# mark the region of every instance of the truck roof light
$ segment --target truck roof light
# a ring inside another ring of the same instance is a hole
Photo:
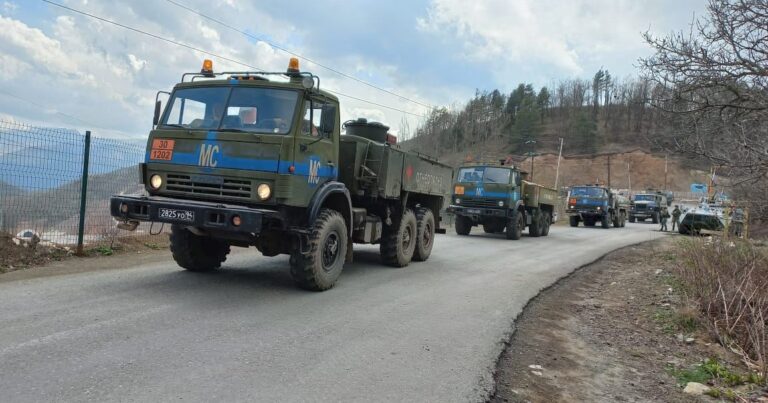
[[[213,76],[213,65],[212,60],[208,59],[205,59],[202,66],[201,71],[202,74],[208,76]]]
[[[294,57],[293,57],[291,58],[290,58],[287,70],[288,73],[299,73],[300,71],[299,62],[298,58]]]

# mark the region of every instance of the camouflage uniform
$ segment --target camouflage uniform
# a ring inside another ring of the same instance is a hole
[[[682,212],[679,208],[679,206],[675,206],[675,208],[672,213],[672,231],[674,232],[679,226],[679,221],[681,214],[682,216]]]
[[[661,225],[660,231],[668,231],[667,222],[670,215],[667,209],[665,208],[664,208],[661,213],[660,219]]]

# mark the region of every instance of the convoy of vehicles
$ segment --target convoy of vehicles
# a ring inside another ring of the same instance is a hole
[[[595,226],[597,222],[604,228],[609,228],[611,224],[615,227],[624,227],[628,214],[630,204],[627,198],[608,188],[597,185],[573,186],[569,192],[566,212],[569,217],[570,226],[577,227],[581,221],[586,226]]]
[[[523,231],[527,226],[529,235],[535,237],[548,235],[557,199],[557,191],[528,181],[524,180],[525,173],[514,167],[501,165],[474,165],[461,167],[458,171],[449,209],[455,216],[455,230],[460,235],[468,235],[474,225],[482,225],[485,233],[501,233],[506,231],[506,239],[519,240]]]
[[[149,195],[113,196],[110,202],[111,213],[124,229],[135,229],[141,220],[171,224],[171,250],[176,263],[190,271],[208,271],[219,267],[233,246],[255,246],[265,257],[289,253],[291,274],[298,286],[312,290],[327,290],[335,284],[346,262],[352,259],[352,243],[380,244],[382,262],[399,267],[430,258],[435,233],[442,231],[439,214],[452,181],[452,168],[424,155],[401,150],[385,125],[359,120],[346,122],[346,135],[342,135],[338,100],[334,95],[319,88],[319,78],[300,69],[294,57],[286,73],[214,72],[210,61],[206,60],[200,73],[186,73],[174,88],[164,112],[158,100],[155,110],[155,128],[149,133],[145,163],[140,165],[142,180]],[[288,81],[271,79],[287,75]]]
[[[652,223],[659,223],[661,215],[663,210],[671,205],[673,199],[671,193],[666,193],[659,191],[647,191],[647,192],[635,194],[632,198],[629,214],[629,222],[633,222],[638,221],[643,222],[648,219],[652,219]]]

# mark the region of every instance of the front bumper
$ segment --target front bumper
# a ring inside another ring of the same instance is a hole
[[[509,209],[507,208],[494,208],[472,207],[467,207],[455,205],[450,205],[447,210],[447,212],[454,214],[465,216],[489,217],[507,217]]]
[[[582,208],[574,208],[565,210],[568,216],[589,216],[591,217],[596,216],[601,217],[605,214],[605,210],[586,209]]]
[[[282,222],[279,212],[273,210],[259,209],[236,205],[175,199],[153,196],[120,195],[111,197],[110,202],[110,214],[119,221],[140,221],[176,224],[204,229],[219,230],[256,234],[261,233],[267,222]],[[241,224],[237,227],[232,222],[235,215],[240,217]],[[161,215],[161,208],[166,213]],[[182,211],[186,214],[176,214]],[[174,213],[167,215],[169,211]]]
[[[630,216],[637,218],[652,218],[654,213],[653,211],[630,211]]]

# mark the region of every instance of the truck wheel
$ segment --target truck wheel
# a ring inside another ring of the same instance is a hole
[[[603,215],[600,221],[601,221],[601,227],[605,229],[609,228],[611,223],[611,221],[610,216],[606,214],[607,215]]]
[[[540,237],[542,230],[542,216],[541,211],[537,209],[532,215],[531,219],[531,223],[528,228],[529,236],[534,237]]]
[[[455,223],[455,230],[457,234],[462,235],[469,235],[471,230],[472,226],[471,220],[468,218],[463,216],[457,215]]]
[[[417,233],[417,221],[413,210],[407,209],[401,218],[395,221],[392,225],[385,228],[380,247],[380,252],[383,262],[388,265],[395,267],[403,267],[409,264],[413,256],[416,245]]]
[[[629,222],[631,223],[635,223],[635,217],[631,215],[629,217]]]
[[[652,216],[652,223],[654,224],[658,224],[659,222],[659,213],[655,212],[654,212]]]
[[[417,229],[416,233],[417,235],[416,243],[413,260],[418,261],[426,261],[430,256],[433,245],[435,233],[435,222],[434,215],[430,209],[424,208],[419,208],[416,213]]]
[[[544,236],[548,236],[551,224],[551,217],[550,213],[545,211],[542,215],[543,220],[542,221],[542,228],[541,235]]]
[[[290,259],[291,274],[295,283],[302,288],[314,291],[322,291],[332,288],[342,271],[345,259],[348,239],[347,228],[344,218],[339,212],[329,209],[322,209],[319,214],[314,224],[312,232],[309,236],[309,254],[303,254],[295,250]]]
[[[612,222],[613,226],[613,227],[617,228],[620,227],[621,223],[621,217],[620,213],[615,213],[617,214],[614,214]]]
[[[230,247],[228,243],[208,237],[196,235],[181,226],[173,225],[171,229],[170,242],[170,247],[173,258],[179,266],[189,271],[200,272],[210,271],[219,268],[230,251]]]
[[[573,216],[569,217],[570,226],[573,227],[578,227],[579,223],[579,220],[577,216]]]
[[[622,228],[626,226],[626,215],[623,211],[620,215],[620,227],[622,227]]]
[[[506,238],[512,240],[519,240],[522,235],[523,227],[525,226],[523,213],[522,215],[520,211],[515,211],[513,215],[507,223],[506,230]]]

